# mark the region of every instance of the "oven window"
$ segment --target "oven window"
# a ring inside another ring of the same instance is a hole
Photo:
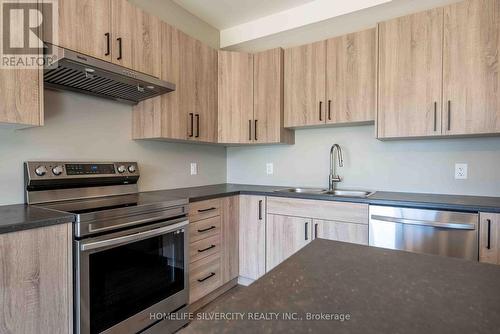
[[[91,333],[98,333],[110,327],[172,295],[184,289],[184,232],[174,233],[151,238],[95,253],[89,255],[89,267],[90,329]]]

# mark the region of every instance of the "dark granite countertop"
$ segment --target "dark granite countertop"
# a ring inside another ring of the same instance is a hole
[[[0,234],[35,228],[52,225],[73,222],[75,218],[74,215],[58,211],[41,208],[34,206],[30,206],[23,204],[12,205],[0,206]]]
[[[500,213],[500,197],[467,196],[393,192],[377,192],[368,198],[341,197],[322,194],[314,194],[292,193],[274,192],[277,190],[287,188],[286,186],[267,186],[251,185],[229,184],[219,184],[215,185],[148,192],[151,196],[155,196],[159,198],[172,196],[188,198],[190,202],[205,200],[213,198],[242,194],[260,195],[297,198],[364,203],[379,205],[406,206],[408,207],[475,212],[487,212]]]
[[[234,315],[236,311],[243,313],[243,320],[195,320],[180,333],[364,333],[381,334],[392,333],[418,334],[475,333],[496,333],[500,327],[500,266],[479,263],[465,260],[404,252],[318,239],[314,241],[248,287],[222,297],[206,307],[200,315]],[[295,313],[298,318],[306,319],[308,313],[323,314],[348,313],[351,319],[342,322],[333,320],[309,321],[281,320],[285,312]],[[250,312],[278,312],[278,320],[248,320]]]
[[[186,199],[192,202],[227,196],[243,194],[284,197],[362,203],[381,205],[404,206],[408,207],[475,212],[485,212],[500,213],[500,197],[462,196],[452,195],[425,194],[390,192],[377,192],[368,198],[341,197],[321,194],[307,194],[276,192],[276,190],[288,188],[284,186],[271,186],[228,184],[218,184],[205,186],[143,192],[139,193],[136,197],[139,204],[148,204],[152,203]],[[0,206],[0,233],[5,233],[55,224],[70,222],[74,219],[73,215],[41,208],[20,204],[16,205]]]

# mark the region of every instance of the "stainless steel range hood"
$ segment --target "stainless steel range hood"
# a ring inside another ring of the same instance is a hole
[[[56,57],[56,61],[46,66],[44,70],[44,81],[45,87],[61,90],[70,90],[83,93],[124,102],[130,104],[136,104],[141,101],[161,95],[175,90],[175,84],[164,81],[152,76],[125,68],[121,66],[91,57],[58,46],[48,45],[52,47],[52,52]]]

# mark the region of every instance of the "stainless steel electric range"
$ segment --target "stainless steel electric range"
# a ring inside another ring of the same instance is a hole
[[[80,162],[35,161],[25,163],[26,203],[56,210],[76,214],[74,229],[74,269],[75,333],[82,334],[107,333],[167,333],[184,324],[163,319],[158,315],[185,311],[188,300],[188,280],[187,199],[177,198],[165,200],[150,199],[138,192],[137,183],[140,175],[137,162]]]

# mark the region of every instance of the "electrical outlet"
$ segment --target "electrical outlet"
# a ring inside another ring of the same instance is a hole
[[[196,175],[198,174],[198,170],[197,163],[191,163],[190,166],[190,174],[192,175]]]
[[[465,163],[456,163],[455,166],[455,179],[467,179],[468,177],[468,165]]]
[[[266,163],[266,171],[267,175],[273,175],[274,172],[274,168],[273,163]]]

